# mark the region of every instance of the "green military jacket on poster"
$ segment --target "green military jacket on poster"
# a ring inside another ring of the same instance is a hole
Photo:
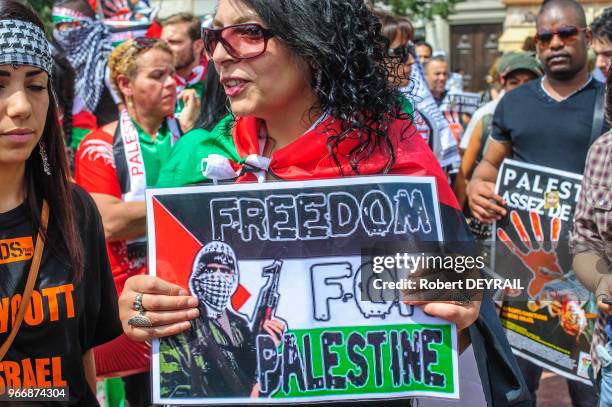
[[[176,336],[160,339],[160,375],[161,397],[168,398],[219,396],[231,394],[235,397],[249,397],[256,382],[256,367],[255,338],[252,334],[245,318],[226,309],[220,317],[214,320],[207,316],[201,308],[201,316],[193,321],[190,329]],[[223,317],[227,325],[224,329]]]

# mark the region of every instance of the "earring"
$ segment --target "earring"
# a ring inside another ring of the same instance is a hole
[[[44,144],[41,140],[38,145],[39,145],[39,151],[42,161],[43,165],[43,169],[46,175],[49,176],[51,175],[51,171],[50,166],[48,160],[48,158]]]
[[[128,98],[127,103],[128,107],[133,108],[134,106],[133,102],[131,98]]]

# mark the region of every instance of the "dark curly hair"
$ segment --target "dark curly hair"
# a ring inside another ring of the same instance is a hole
[[[612,7],[607,7],[598,17],[593,20],[590,27],[592,31],[594,39],[604,41],[612,41]]]
[[[72,142],[72,112],[75,90],[74,81],[75,83],[75,72],[67,59],[65,54],[59,45],[54,44],[52,57],[54,61],[52,75],[53,79],[52,83],[58,103],[63,115],[63,129],[66,146],[71,146]]]
[[[195,127],[204,129],[211,132],[217,123],[230,114],[229,101],[222,85],[221,86],[219,75],[215,68],[214,63],[211,58],[207,65],[206,75],[204,81],[205,85],[201,99],[206,103],[201,103],[200,114],[196,123]]]
[[[402,111],[401,96],[398,90],[388,82],[389,70],[396,69],[385,62],[390,41],[381,34],[381,23],[364,0],[241,0],[252,8],[276,35],[293,53],[307,61],[313,69],[311,84],[318,97],[318,104],[312,109],[327,112],[340,121],[341,132],[330,135],[327,143],[330,153],[340,168],[340,157],[346,158],[355,174],[359,174],[360,166],[376,151],[380,151],[388,157],[380,171],[388,172],[395,162],[395,152],[388,132],[391,122],[396,119],[410,120]],[[360,142],[348,152],[340,152],[343,141],[357,138]]]

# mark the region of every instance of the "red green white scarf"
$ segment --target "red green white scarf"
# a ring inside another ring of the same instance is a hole
[[[175,80],[177,84],[177,95],[185,89],[194,88],[195,85],[203,81],[206,73],[206,67],[203,65],[197,65],[192,71],[190,76],[186,79],[179,75],[180,74],[175,74]]]
[[[232,139],[238,156],[242,158],[236,162],[224,156],[212,154],[205,158],[202,164],[204,177],[214,181],[234,179],[238,182],[251,181],[264,182],[266,173],[283,180],[301,180],[335,178],[345,175],[356,175],[353,170],[346,156],[359,142],[359,136],[347,138],[340,146],[338,156],[340,167],[335,162],[328,149],[328,137],[340,133],[340,122],[333,117],[327,117],[288,146],[274,152],[270,158],[261,156],[261,134],[265,133],[264,122],[252,117],[239,118],[232,130]],[[444,174],[431,150],[418,133],[410,120],[394,120],[388,130],[396,157],[395,162],[387,174],[394,175],[433,176],[436,180],[440,202],[454,208],[458,208],[457,202]],[[372,154],[359,167],[361,175],[375,175],[383,173],[388,159],[384,153],[378,150]]]

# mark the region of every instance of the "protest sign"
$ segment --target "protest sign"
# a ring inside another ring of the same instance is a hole
[[[398,300],[373,302],[361,301],[362,249],[377,242],[406,240],[439,241],[443,238],[435,183],[432,178],[389,176],[281,183],[214,185],[197,187],[147,190],[149,262],[150,273],[183,287],[199,298],[201,315],[184,334],[155,341],[153,345],[153,402],[163,404],[231,404],[281,403],[429,396],[458,398],[457,339],[455,325],[430,317]]]
[[[480,94],[471,92],[464,92],[448,91],[440,106],[440,110],[447,112],[451,112],[473,114],[479,107],[481,103],[481,98]]]
[[[112,45],[115,47],[129,39],[146,36],[149,29],[155,20],[159,7],[150,5],[149,0],[100,0],[103,21],[109,31]]]
[[[504,278],[518,278],[526,282],[524,290],[509,290],[505,292],[501,313],[502,323],[505,327],[509,341],[515,354],[571,379],[590,384],[587,371],[591,362],[589,351],[596,311],[595,305],[588,291],[579,283],[571,269],[572,258],[567,245],[573,222],[573,216],[580,190],[582,177],[574,174],[506,159],[500,168],[497,184],[497,193],[507,201],[508,215],[494,225],[496,240],[493,271]]]

